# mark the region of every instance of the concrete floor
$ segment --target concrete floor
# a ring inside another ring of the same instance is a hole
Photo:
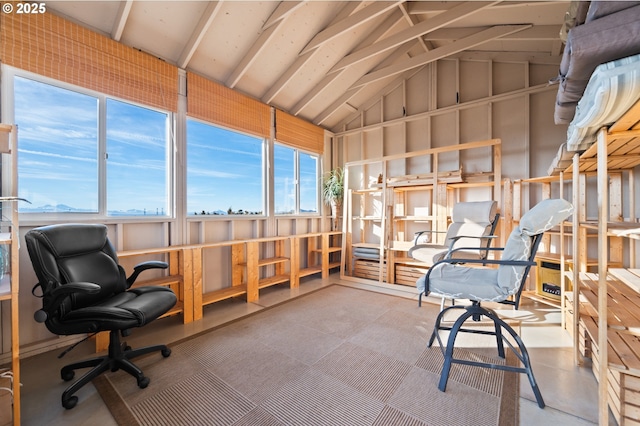
[[[528,348],[533,364],[533,370],[547,406],[544,410],[538,407],[526,377],[522,376],[520,382],[520,425],[556,424],[565,426],[598,424],[597,383],[590,368],[575,365],[573,359],[572,340],[567,332],[560,327],[560,313],[558,308],[523,298],[519,311],[499,311],[505,316],[517,316],[522,322],[520,334]],[[58,356],[62,349],[36,355],[23,359],[21,363],[22,381],[22,425],[112,425],[116,423],[91,383],[78,391],[79,403],[74,409],[66,410],[61,406],[60,396],[68,384],[60,379],[59,370],[64,365],[91,356],[92,342],[84,342],[60,360]],[[389,285],[381,286],[340,280],[337,273],[326,279],[306,278],[298,289],[290,289],[282,285],[261,290],[260,301],[248,304],[240,300],[223,301],[206,307],[203,320],[183,325],[180,317],[165,318],[156,321],[141,330],[136,330],[125,340],[134,348],[143,345],[174,342],[183,338],[316,289],[335,283],[389,293],[418,300],[415,289],[410,287]],[[467,340],[458,340],[457,344],[472,347],[489,346],[484,342],[471,337]],[[435,304],[440,302],[436,299],[431,299]]]

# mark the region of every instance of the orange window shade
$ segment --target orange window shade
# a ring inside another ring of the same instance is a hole
[[[276,140],[281,143],[295,148],[320,154],[324,152],[324,129],[297,117],[276,109]]]
[[[124,45],[67,20],[47,12],[43,14],[0,14],[0,61],[8,65],[109,95],[170,111],[177,111],[178,89],[178,68],[150,55]]]
[[[270,137],[271,110],[269,106],[238,92],[188,71],[187,76],[188,93],[187,98],[187,114],[192,117],[200,119],[239,131],[246,132],[261,137]]]

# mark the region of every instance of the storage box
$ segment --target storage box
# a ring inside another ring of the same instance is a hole
[[[374,280],[379,280],[380,263],[376,261],[362,260],[355,260],[354,276]],[[383,268],[383,277],[387,278],[386,277],[386,264],[384,264]]]
[[[411,286],[415,287],[417,280],[424,275],[425,275],[428,270],[428,267],[423,268],[407,265],[397,264],[395,268],[395,283],[398,284]]]

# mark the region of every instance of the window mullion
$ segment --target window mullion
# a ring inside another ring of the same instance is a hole
[[[100,216],[107,216],[107,164],[108,158],[107,135],[107,119],[106,96],[102,95],[98,96],[99,101],[98,114],[98,157],[97,161],[98,185],[98,211]]]

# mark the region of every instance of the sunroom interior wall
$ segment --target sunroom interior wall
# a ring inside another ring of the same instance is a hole
[[[491,81],[490,76],[490,69],[491,63],[486,61],[466,61],[462,60],[459,64],[460,72],[460,94],[459,103],[462,103],[488,97],[491,93],[491,87],[488,83]]]
[[[508,93],[517,90],[526,88],[526,76],[528,72],[527,67],[525,63],[497,62],[492,63],[492,94],[496,95]],[[557,66],[556,68],[556,75],[557,73]]]
[[[456,110],[433,116],[431,122],[431,147],[434,148],[459,144],[459,112]],[[438,157],[438,172],[451,171],[459,170],[460,164],[460,153],[456,151],[441,153]]]
[[[437,91],[436,96],[438,109],[451,106],[456,105],[457,101],[457,94],[459,90],[458,79],[458,60],[439,60],[436,68],[437,76]]]
[[[459,113],[460,117],[460,143],[464,143],[482,140],[492,139],[490,122],[491,116],[491,105],[484,104],[470,108],[461,109]],[[492,150],[489,146],[485,148],[461,151],[460,158],[464,173],[474,173],[491,171],[493,168],[493,161]]]
[[[405,90],[407,94],[405,97],[406,101],[406,114],[409,116],[429,111],[431,109],[432,99],[432,94],[430,81],[432,74],[432,65],[427,65],[419,71],[406,80],[405,85]]]
[[[565,126],[554,125],[553,109],[548,107],[548,105],[554,105],[556,96],[551,92],[543,92],[530,95],[531,123],[531,140],[535,141],[536,155],[530,155],[530,167],[532,176],[543,176],[547,174],[547,170],[557,152],[559,146],[558,141],[560,140],[565,141],[567,135]]]
[[[405,123],[400,123],[384,127],[383,137],[384,139],[384,156],[406,153],[407,149],[406,148]],[[387,162],[387,173],[391,176],[395,176],[406,175],[406,163],[405,159],[398,159]]]
[[[407,122],[405,126],[406,128],[406,144],[405,144],[407,152],[419,151],[431,148],[430,127],[430,117],[420,119]],[[424,157],[407,158],[406,165],[407,174],[413,174],[428,173],[432,171],[432,166],[430,158]]]
[[[382,100],[383,104],[383,121],[388,121],[400,118],[405,115],[405,106],[404,85],[400,85],[385,95]]]
[[[342,140],[349,161],[372,159],[380,156],[377,128],[383,128],[384,156],[398,152],[389,140],[398,137],[394,127],[403,128],[404,142],[397,142],[408,152],[500,137],[502,144],[502,177],[513,180],[547,175],[547,170],[559,147],[566,139],[566,126],[553,124],[554,86],[544,87],[557,73],[557,65],[539,65],[526,62],[510,62],[448,59],[428,65],[383,97],[384,122],[377,125],[381,107],[378,102],[361,112],[360,121],[354,116],[347,126],[348,132]],[[438,171],[458,170],[463,163],[465,172],[489,171],[493,168],[491,150],[485,152],[449,153],[439,156]],[[421,157],[406,161],[403,174],[417,174],[432,170],[432,164]],[[406,118],[393,115],[398,99],[403,99],[406,106]],[[486,196],[479,191],[470,190],[462,192],[468,199]],[[365,131],[357,133],[357,122],[367,127]],[[373,176],[373,170],[369,170],[368,176]],[[362,156],[356,157],[358,151]]]

